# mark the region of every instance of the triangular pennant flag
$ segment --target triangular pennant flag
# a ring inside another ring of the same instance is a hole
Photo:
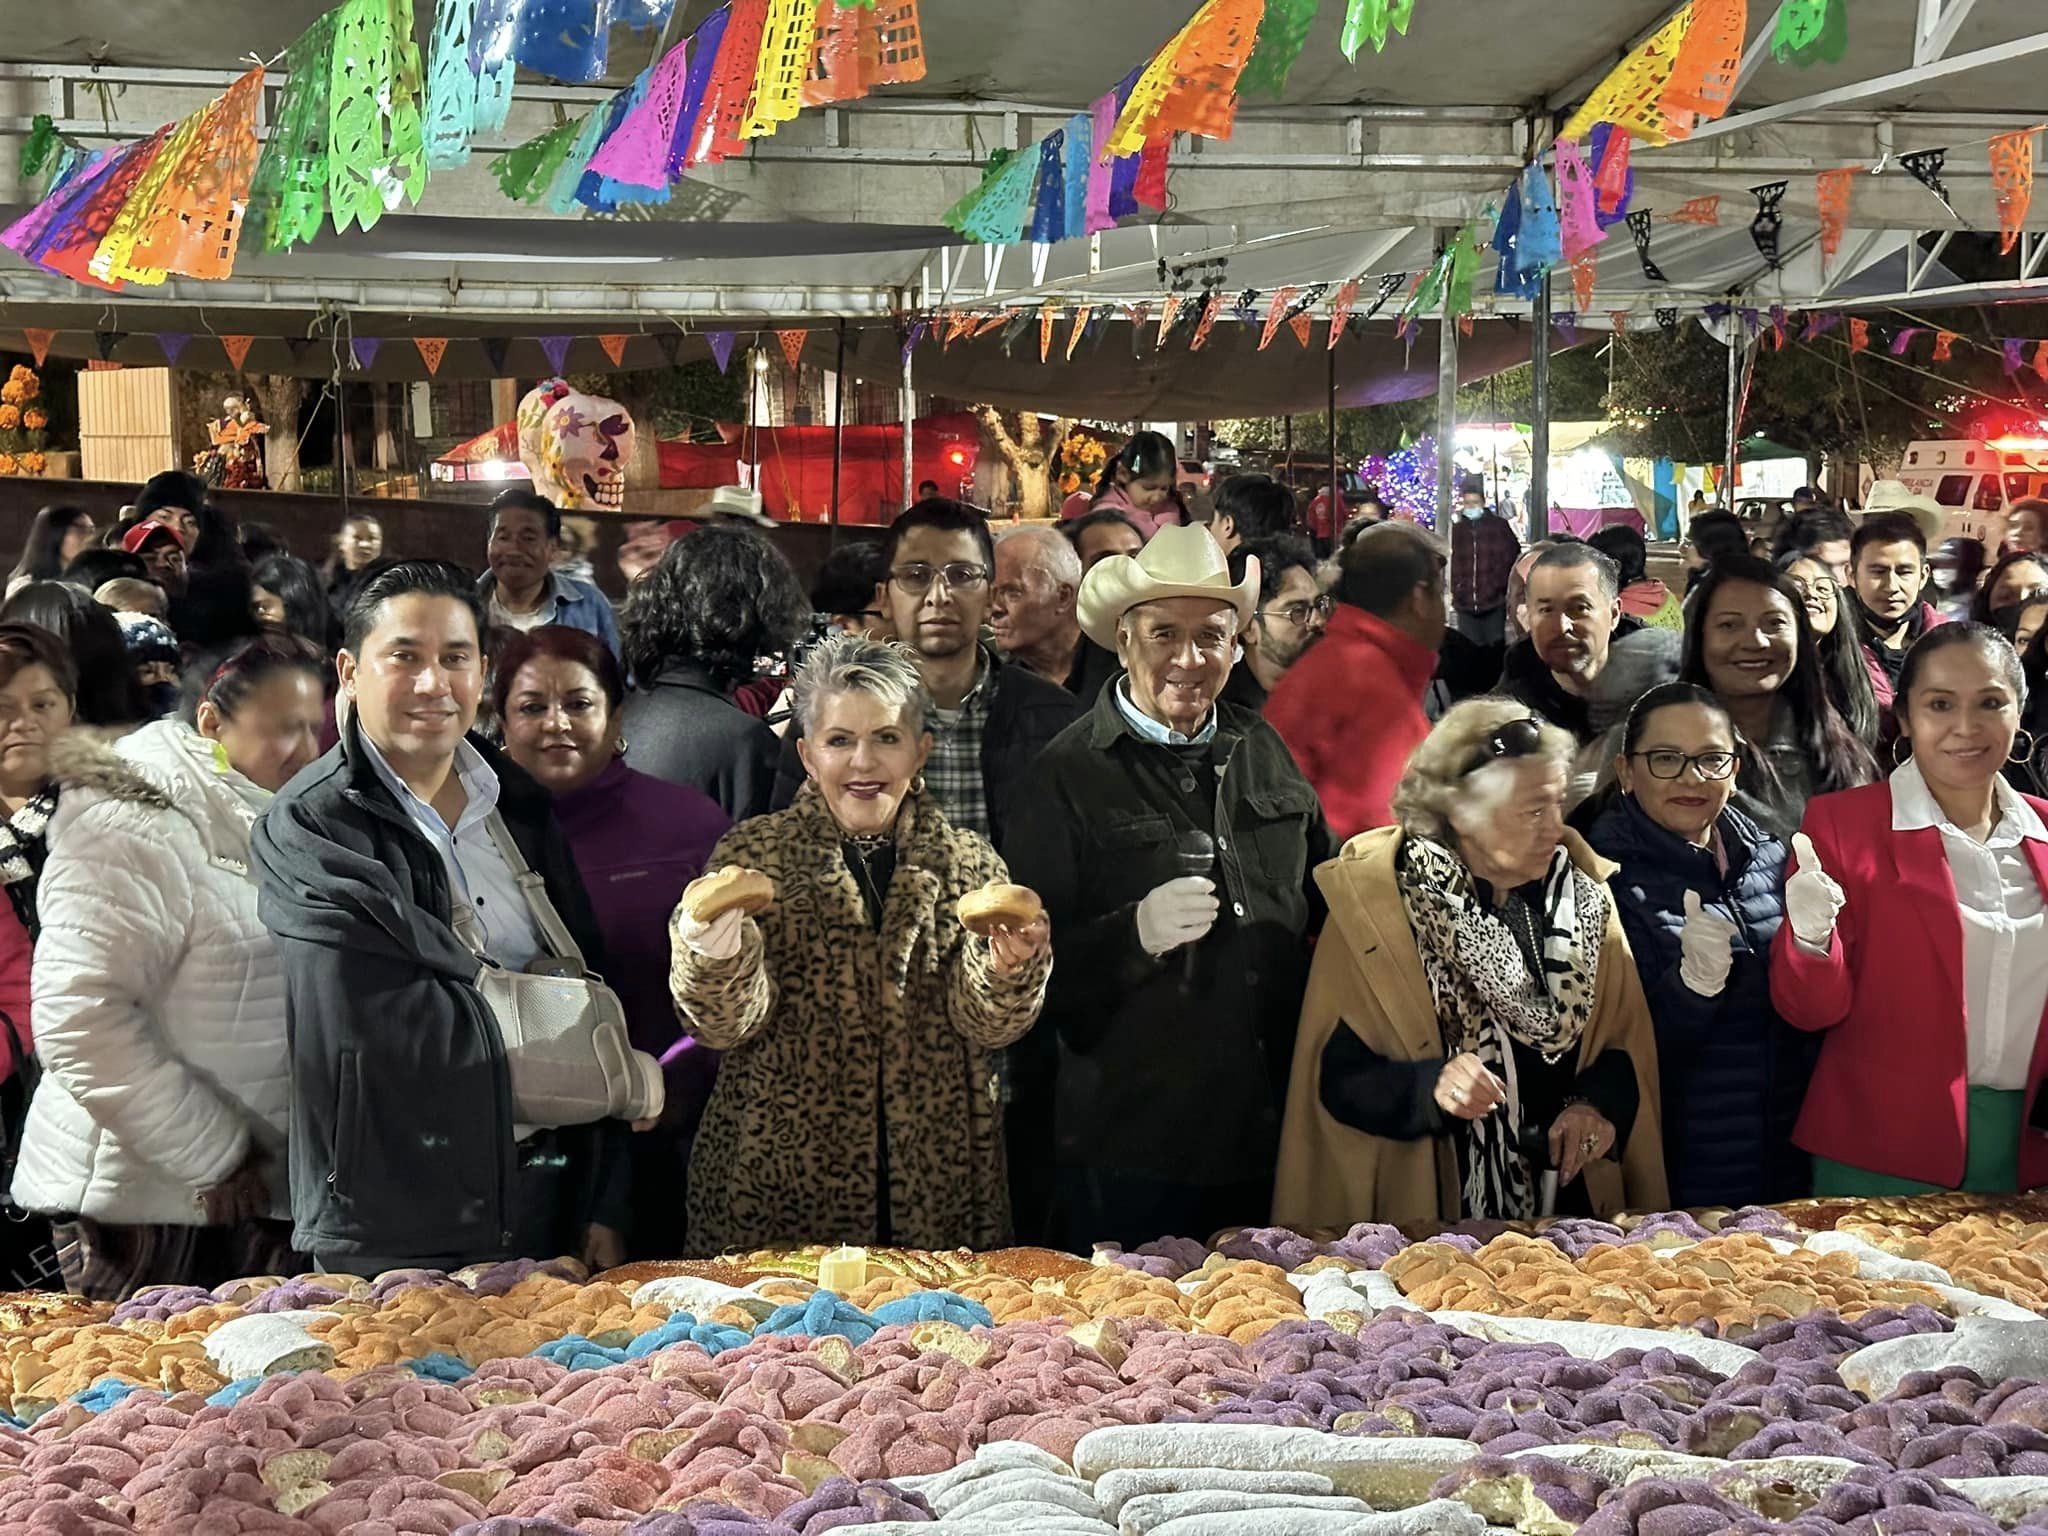
[[[2018,243],[2030,207],[2034,175],[2033,136],[2039,129],[2031,128],[1996,136],[1990,142],[1990,161],[1997,200],[2001,238],[2000,255],[2009,254]]]
[[[1155,343],[1155,350],[1163,345],[1178,315],[1183,302],[1182,296],[1177,294],[1168,294],[1163,302],[1159,325]]]
[[[1838,327],[1842,318],[1839,314],[1831,312],[1817,312],[1809,315],[1801,337],[1802,341],[1810,342]]]
[[[657,334],[656,339],[657,346],[667,365],[673,367],[677,365],[682,337],[681,331],[668,331]]]
[[[1847,166],[1821,172],[1816,177],[1816,197],[1820,222],[1820,246],[1824,270],[1838,253],[1849,221],[1855,179],[1865,171],[1862,166]]]
[[[306,336],[286,337],[286,345],[294,361],[300,360],[318,344],[318,339]]]
[[[1288,323],[1292,329],[1300,345],[1305,348],[1309,346],[1313,327],[1313,318],[1308,312],[1304,311],[1294,315]]]
[[[1866,350],[1870,344],[1870,322],[1860,317],[1851,317],[1849,321],[1850,339],[1850,349],[1852,353]]]
[[[800,329],[779,329],[776,334],[787,363],[792,370],[798,369],[808,336],[808,331]]]
[[[1190,345],[1190,351],[1198,351],[1204,346],[1223,307],[1223,297],[1220,288],[1209,293]]]
[[[2024,338],[2003,338],[2000,343],[2005,371],[2012,374],[2017,374],[2023,365],[2026,343]]]
[[[1575,308],[1581,314],[1588,312],[1594,300],[1597,274],[1597,253],[1589,248],[1572,259],[1571,266]]]
[[[1955,212],[1943,175],[1947,153],[1947,148],[1933,148],[1900,155],[1899,162],[1919,183],[1937,197],[1953,217]]]
[[[736,345],[737,333],[728,331],[712,331],[705,334],[713,359],[722,375],[728,371],[732,354]]]
[[[999,340],[1006,356],[1010,354],[1012,347],[1028,326],[1033,315],[1030,310],[1017,310],[1010,315]]]
[[[414,337],[415,345],[431,376],[437,374],[448,345],[448,339],[440,337]]]
[[[1753,339],[1758,335],[1761,327],[1761,312],[1755,307],[1744,307],[1739,312],[1741,318],[1748,336]]]
[[[510,343],[510,337],[489,337],[484,339],[483,343],[492,378],[506,377],[506,367]]]
[[[1409,279],[1409,273],[1389,273],[1381,276],[1378,280],[1377,290],[1374,299],[1361,318],[1361,323],[1370,322]]]
[[[1667,283],[1668,279],[1652,258],[1650,249],[1653,229],[1653,213],[1646,209],[1630,213],[1626,221],[1637,251],[1644,279],[1653,283]]]
[[[1612,331],[1617,335],[1626,333],[1629,329],[1629,312],[1625,310],[1610,311],[1610,323]]]
[[[1567,260],[1572,260],[1605,237],[1598,219],[1598,192],[1578,144],[1570,139],[1559,139],[1556,144],[1554,154],[1558,188],[1557,204],[1561,223],[1561,248]]]
[[[1093,312],[1093,306],[1083,305],[1075,313],[1073,324],[1066,346],[1065,357],[1070,361],[1081,338],[1088,328]]]
[[[1924,333],[1925,327],[1907,327],[1902,329],[1894,336],[1890,348],[1891,356],[1901,357],[1906,356],[1917,336]]]
[[[1362,279],[1352,279],[1340,286],[1332,305],[1327,343],[1327,349],[1334,350],[1347,325],[1362,286]]]
[[[1563,339],[1567,347],[1576,346],[1578,342],[1578,316],[1573,310],[1567,309],[1556,313],[1551,317],[1553,326]]]
[[[112,355],[122,338],[120,333],[109,330],[95,331],[95,347],[99,361],[108,362],[112,360]],[[250,338],[242,338],[244,353]]]
[[[1008,322],[1009,314],[1005,311],[999,311],[978,324],[968,339],[977,339],[1004,326]]]
[[[901,353],[901,362],[908,363],[917,346],[924,338],[930,329],[930,322],[920,319],[910,332],[904,343]]]
[[[601,333],[597,338],[601,346],[615,367],[622,367],[627,343],[630,339],[629,333]]]
[[[1457,315],[1457,328],[1462,337],[1469,338],[1473,335],[1475,327],[1475,318],[1470,312]]]
[[[1931,360],[1938,362],[1951,361],[1955,342],[1960,339],[1960,333],[1947,330],[1939,330],[1936,336],[1936,344]]]
[[[1050,345],[1057,321],[1057,311],[1052,303],[1048,302],[1041,306],[1039,317],[1039,332],[1041,363],[1046,363],[1049,359]]]
[[[1631,201],[1634,182],[1630,163],[1632,136],[1623,128],[1616,127],[1606,131],[1604,151],[1598,155],[1595,182],[1600,213],[1617,217],[1625,214]],[[1596,128],[1595,137],[1601,137],[1601,130]]]
[[[1847,46],[1846,0],[1785,0],[1778,10],[1771,47],[1774,57],[1780,62],[1790,61],[1801,68],[1818,62],[1839,63]]]
[[[237,371],[241,370],[255,337],[248,335],[227,335],[220,338],[222,346],[231,367]]]
[[[539,338],[539,342],[546,357],[552,374],[559,375],[564,371],[571,346],[575,338],[568,335],[547,335]]]
[[[1668,336],[1675,335],[1678,328],[1679,312],[1675,307],[1659,307],[1654,312],[1654,319],[1661,330]]]
[[[1787,330],[1789,322],[1789,313],[1783,305],[1772,305],[1768,311],[1776,342],[1776,350],[1782,351],[1787,341]]]
[[[164,353],[167,364],[174,366],[182,352],[191,339],[191,333],[169,332],[159,332],[157,338],[160,347]]]
[[[1711,227],[1718,226],[1720,221],[1719,212],[1721,200],[1719,196],[1705,196],[1691,199],[1665,217],[1672,222]]]
[[[373,337],[353,336],[350,341],[351,354],[358,371],[367,372],[371,367],[382,343],[382,338]]]
[[[1781,206],[1789,186],[1787,180],[1755,186],[1750,189],[1757,202],[1757,211],[1750,225],[1750,232],[1754,245],[1772,270],[1778,270],[1781,264],[1780,251],[1780,235],[1783,221]]]
[[[2032,364],[2034,372],[2044,381],[2048,381],[2048,340],[2043,340],[2037,345],[2034,355]]]
[[[1286,311],[1298,290],[1291,286],[1285,286],[1275,292],[1264,323],[1258,350],[1263,351],[1268,347],[1284,319]]]
[[[28,344],[36,367],[41,368],[44,364],[57,331],[53,329],[33,328],[24,328],[23,335]]]

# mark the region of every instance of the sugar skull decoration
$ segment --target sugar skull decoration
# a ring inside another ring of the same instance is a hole
[[[537,490],[565,512],[623,510],[625,470],[633,455],[635,428],[630,414],[616,401],[575,391],[560,379],[545,381],[527,394],[518,411],[520,454]]]

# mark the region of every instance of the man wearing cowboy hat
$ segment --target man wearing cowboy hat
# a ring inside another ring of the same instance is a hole
[[[1277,734],[1254,713],[1219,700],[1260,591],[1256,562],[1233,584],[1224,555],[1205,527],[1168,525],[1139,554],[1109,557],[1086,574],[1078,603],[1083,633],[1118,654],[1127,674],[1101,691],[1091,712],[1052,741],[1018,796],[1005,852],[1014,878],[1040,893],[1059,937],[1055,974],[1035,1042],[1057,1054],[1054,1239],[1068,1246],[1106,1238],[1131,1246],[1167,1234],[1206,1234],[1224,1225],[1264,1223],[1270,1204],[1281,1100],[1307,971],[1307,942],[1322,913],[1310,875],[1335,852],[1316,796]]]

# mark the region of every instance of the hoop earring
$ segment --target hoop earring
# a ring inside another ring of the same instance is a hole
[[[912,781],[909,788],[910,794],[915,797],[920,797],[925,793],[926,783],[924,775],[920,772]]]
[[[615,756],[622,758],[626,755],[629,749],[629,745],[626,739],[621,737],[616,744],[615,749]]]
[[[1911,752],[1911,739],[1903,736],[1895,739],[1891,752],[1892,764],[1895,769],[1903,766]]]
[[[2016,733],[2014,746],[2007,761],[2014,764],[2023,764],[2031,761],[2035,755],[2037,744],[2032,733],[2023,729]],[[2020,747],[2020,741],[2025,741],[2024,751]]]

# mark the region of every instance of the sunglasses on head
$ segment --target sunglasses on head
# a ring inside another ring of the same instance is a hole
[[[1524,758],[1537,755],[1542,748],[1541,726],[1535,718],[1525,717],[1507,722],[1491,731],[1482,741],[1479,748],[1460,772],[1462,778],[1497,760]]]

